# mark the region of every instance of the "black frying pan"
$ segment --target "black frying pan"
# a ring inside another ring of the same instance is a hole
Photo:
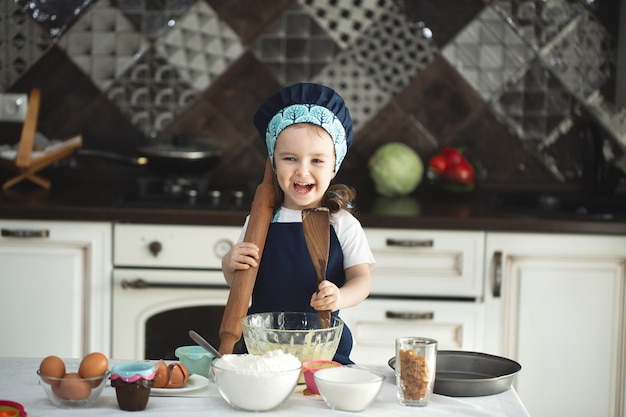
[[[130,156],[104,151],[89,149],[80,149],[75,153],[80,156],[103,158],[132,165],[145,166],[151,170],[167,175],[196,174],[208,173],[217,165],[222,155],[222,151],[214,141],[208,140],[196,140],[183,143],[176,141],[169,143],[157,143],[141,147],[137,151],[137,156]]]

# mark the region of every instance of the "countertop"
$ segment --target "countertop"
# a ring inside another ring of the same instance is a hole
[[[265,414],[275,416],[319,415],[338,416],[352,415],[397,417],[408,416],[452,417],[460,415],[482,417],[494,416],[525,417],[529,415],[515,390],[511,388],[502,393],[490,396],[478,397],[455,398],[434,394],[427,406],[422,408],[407,407],[399,404],[397,400],[393,372],[390,368],[381,366],[377,371],[383,373],[386,378],[380,393],[368,409],[360,413],[352,413],[330,410],[319,396],[302,394],[302,386],[298,386],[291,397],[279,407]],[[29,417],[44,416],[68,416],[68,410],[55,407],[48,399],[40,386],[36,372],[41,358],[12,358],[2,357],[0,361],[0,399],[14,401],[23,405]],[[171,415],[195,417],[243,415],[247,413],[233,410],[221,397],[214,384],[209,382],[208,387],[192,396],[180,397],[161,397],[151,396],[145,410],[139,413],[143,416]],[[77,410],[70,410],[70,414],[85,416],[129,415],[127,411],[120,410],[117,404],[115,393],[109,382],[92,408]],[[79,363],[79,359],[63,359],[68,364]],[[110,365],[120,362],[113,360]]]
[[[241,226],[248,212],[249,204],[237,210],[224,211],[192,206],[144,205],[127,204],[126,197],[136,191],[134,178],[139,174],[135,168],[111,169],[105,166],[93,166],[88,170],[71,167],[51,168],[41,174],[52,181],[52,186],[49,191],[26,181],[0,193],[0,219],[130,222],[139,223]],[[356,215],[365,227],[417,229],[531,232],[626,235],[626,195],[616,197],[624,207],[622,215],[614,217],[582,216],[570,213],[543,213],[512,206],[505,207],[494,203],[493,196],[502,190],[479,188],[473,192],[464,194],[453,193],[422,186],[413,195],[400,199],[387,199],[358,191]],[[251,196],[258,182],[250,180],[248,186]]]

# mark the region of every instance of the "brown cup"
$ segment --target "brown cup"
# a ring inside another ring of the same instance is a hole
[[[146,408],[149,398],[150,392],[154,382],[151,380],[139,379],[133,382],[126,382],[119,379],[117,380],[111,381],[111,386],[116,389],[116,396],[120,409],[128,411],[141,411]]]

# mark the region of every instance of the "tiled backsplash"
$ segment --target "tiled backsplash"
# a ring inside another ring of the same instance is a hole
[[[167,141],[174,135],[209,136],[218,139],[225,154],[215,175],[224,178],[243,178],[262,175],[265,150],[252,125],[252,115],[262,100],[282,86],[299,81],[317,81],[331,86],[343,95],[352,113],[356,137],[339,177],[359,187],[368,187],[367,160],[378,145],[395,140],[410,144],[425,160],[443,145],[461,146],[487,169],[489,182],[510,184],[534,182],[577,183],[581,178],[583,151],[577,128],[588,119],[601,122],[612,139],[613,152],[620,155],[626,145],[625,115],[611,108],[615,88],[619,6],[618,1],[514,0],[401,1],[383,0],[289,0],[271,1],[243,0],[3,0],[0,7],[0,89],[4,92],[26,92],[36,87],[43,91],[38,130],[52,139],[82,133],[85,148],[131,153],[146,142]],[[15,143],[20,133],[14,123],[0,123],[0,143]]]

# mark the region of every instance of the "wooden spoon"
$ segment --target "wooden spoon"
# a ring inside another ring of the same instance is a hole
[[[241,319],[246,316],[259,267],[252,267],[248,269],[236,271],[227,302],[219,331],[220,339],[219,353],[224,354],[232,354],[236,343],[240,340],[242,333]],[[273,210],[275,194],[275,188],[273,184],[273,171],[268,157],[266,164],[263,181],[257,186],[250,213],[250,217],[243,241],[255,243],[259,248],[259,263],[262,255]]]
[[[328,262],[330,242],[330,214],[328,208],[324,207],[305,209],[302,212],[302,220],[306,244],[316,271],[318,284],[326,279],[326,271]],[[330,325],[330,319],[331,313],[328,309],[327,311],[318,311],[318,315],[321,323],[321,328],[328,328]]]

